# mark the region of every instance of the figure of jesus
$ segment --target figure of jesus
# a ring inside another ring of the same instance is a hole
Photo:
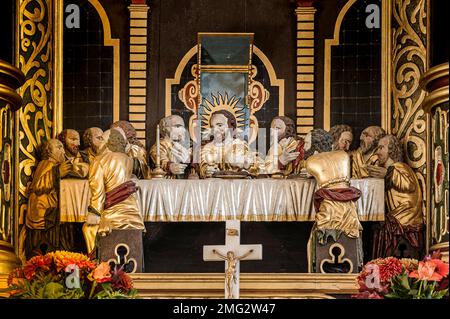
[[[233,299],[233,294],[232,290],[233,286],[236,282],[236,268],[237,264],[240,260],[245,258],[255,251],[252,249],[243,255],[238,257],[234,255],[234,251],[228,251],[226,255],[226,256],[214,249],[213,253],[219,256],[219,258],[223,259],[223,260],[227,261],[227,268],[225,274],[227,293],[227,298],[229,299]]]

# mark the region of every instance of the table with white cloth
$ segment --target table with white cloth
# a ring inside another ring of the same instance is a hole
[[[315,217],[313,198],[316,187],[315,179],[298,179],[216,179],[182,180],[166,179],[134,180],[139,187],[136,195],[139,208],[145,222],[176,222],[191,221],[214,222],[230,220],[251,221],[314,221]],[[60,206],[61,222],[85,222],[91,197],[88,180],[72,179],[62,179],[60,185]],[[351,185],[361,190],[362,196],[357,202],[357,208],[360,221],[384,221],[384,179],[378,179],[368,178],[351,180]]]

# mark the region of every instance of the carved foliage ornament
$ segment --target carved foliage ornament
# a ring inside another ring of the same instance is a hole
[[[393,76],[392,95],[393,99],[392,122],[392,133],[404,141],[406,161],[414,170],[421,185],[425,199],[427,191],[426,177],[426,169],[427,147],[426,142],[427,132],[426,116],[421,106],[426,94],[419,86],[420,76],[426,71],[427,65],[426,47],[427,29],[427,24],[426,0],[393,0],[392,5],[392,56]]]
[[[21,90],[23,98],[23,106],[20,111],[18,134],[20,147],[19,148],[19,223],[23,221],[27,203],[26,185],[31,181],[33,169],[36,165],[36,148],[45,140],[51,138],[53,108],[51,101],[52,70],[51,66],[52,56],[52,0],[20,0],[19,5],[19,68],[25,75],[26,81]],[[19,240],[19,250],[22,251],[21,244],[23,240],[24,233],[22,230]]]

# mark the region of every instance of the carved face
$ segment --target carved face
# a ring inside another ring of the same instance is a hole
[[[286,136],[286,125],[283,120],[279,119],[274,119],[271,123],[271,141],[276,130],[277,133],[278,139],[278,142]]]
[[[213,116],[212,114],[211,124],[211,128],[213,132],[214,140],[218,142],[221,142],[225,140],[225,137],[227,132],[230,128],[228,126],[228,119],[222,114],[214,114]]]
[[[388,161],[389,157],[389,139],[385,137],[381,139],[380,140],[378,144],[378,148],[376,152],[377,155],[379,160],[379,164],[382,166]]]
[[[364,130],[361,134],[360,139],[360,145],[361,151],[365,154],[369,152],[374,149],[377,145],[374,145],[375,139],[375,134],[374,130],[370,127]]]
[[[65,158],[65,152],[64,145],[58,140],[54,139],[49,141],[49,145],[50,151],[49,157],[53,159],[58,163],[60,163],[64,162]]]
[[[185,140],[186,134],[185,125],[183,119],[180,117],[176,116],[171,119],[170,122],[168,129],[169,133],[170,139],[175,142],[182,142]]]
[[[68,129],[66,137],[64,142],[66,149],[66,150],[69,154],[76,157],[79,151],[80,141],[80,136],[78,132],[74,130]]]
[[[343,132],[342,132],[337,143],[335,151],[336,150],[341,150],[348,151],[353,140],[353,135],[351,132],[347,131]]]
[[[311,148],[312,144],[312,135],[309,131],[305,137],[304,142],[304,150],[307,151]]]
[[[100,150],[101,150],[105,143],[104,139],[103,138],[103,132],[101,129],[97,128],[92,128],[91,131],[91,138],[90,143],[92,150],[95,154],[99,154]]]

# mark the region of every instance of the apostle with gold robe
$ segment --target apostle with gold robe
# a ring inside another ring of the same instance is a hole
[[[375,234],[373,258],[392,256],[416,258],[420,258],[419,253],[423,244],[423,236],[422,231],[424,220],[422,205],[422,194],[417,177],[413,171],[407,164],[403,162],[403,153],[401,145],[398,139],[392,135],[387,135],[380,139],[377,154],[381,167],[374,166],[368,168],[371,174],[379,178],[385,178],[385,187],[386,193],[385,198],[387,211],[385,221]],[[398,246],[401,241],[405,241],[409,247],[405,247],[409,252],[410,256],[402,256]]]
[[[121,120],[113,123],[110,127],[111,129],[116,128],[121,128],[125,134],[127,141],[126,154],[134,160],[134,164],[133,173],[137,178],[144,179],[150,178],[149,169],[147,161],[147,153],[145,148],[139,140],[138,140],[136,131],[134,127],[130,122]]]
[[[165,178],[184,178],[192,158],[192,149],[189,144],[190,142],[183,119],[177,115],[172,115],[161,119],[160,124],[161,133],[160,144],[160,162],[161,167],[166,173]],[[157,159],[157,142],[150,148],[150,157],[153,165],[156,165]]]
[[[74,172],[73,165],[70,161],[65,161],[65,153],[63,144],[58,139],[51,139],[44,142],[41,146],[41,160],[38,164],[31,183],[28,189],[29,198],[25,220],[26,230],[26,234],[24,246],[26,258],[30,258],[35,255],[44,254],[47,252],[60,249],[69,250],[72,248],[73,242],[71,225],[67,224],[61,226],[59,222],[59,213],[58,196],[60,178],[65,177]]]
[[[308,244],[308,257],[309,271],[313,272],[313,263],[316,245],[324,245],[330,240],[337,242],[342,235],[358,240],[357,263],[362,266],[363,259],[362,244],[361,237],[362,227],[358,217],[355,201],[361,196],[360,190],[350,186],[350,157],[345,151],[339,150],[340,151],[325,152],[312,155],[306,161],[306,169],[316,180],[318,190],[314,193],[315,223]]]
[[[359,179],[371,177],[370,173],[367,168],[368,165],[378,165],[378,157],[376,151],[378,145],[378,141],[386,134],[384,130],[380,127],[376,126],[370,126],[363,130],[360,137],[360,146],[356,151],[351,152],[352,164],[352,178]]]
[[[200,176],[203,178],[212,177],[217,172],[234,172],[238,173],[249,169],[256,158],[249,148],[248,143],[241,139],[235,137],[237,126],[236,120],[232,114],[225,110],[220,110],[212,113],[210,120],[211,131],[213,136],[213,140],[202,147],[200,157]]]
[[[101,236],[106,236],[114,229],[128,229],[145,230],[144,223],[138,207],[135,193],[138,189],[132,179],[133,161],[125,152],[127,142],[121,132],[115,129],[111,129],[106,149],[101,156],[96,157],[89,170],[89,185],[91,192],[91,198],[89,208],[89,212],[86,223],[83,227],[83,231],[89,253],[95,248],[95,240],[97,233]]]
[[[93,162],[94,158],[99,155],[103,145],[104,145],[103,134],[104,133],[100,128],[96,127],[91,127],[86,130],[83,135],[83,141],[85,148],[84,150],[80,152],[85,162],[89,163]]]

